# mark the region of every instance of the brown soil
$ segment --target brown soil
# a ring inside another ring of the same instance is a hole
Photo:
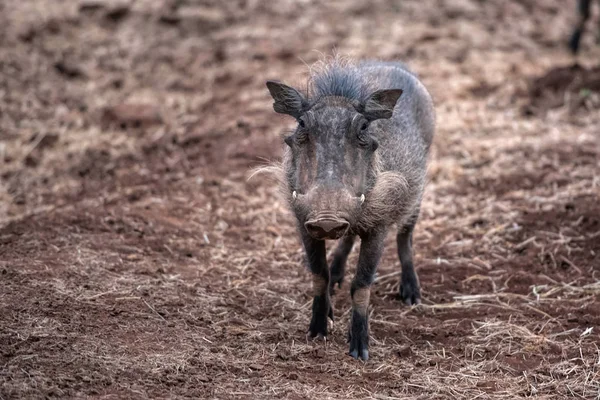
[[[7,0],[0,5],[0,398],[145,398],[434,399],[597,398],[600,391],[598,348],[600,315],[600,121],[592,79],[600,53],[586,38],[580,65],[574,68],[563,45],[576,15],[569,2],[447,0],[428,2],[201,1],[111,1]],[[429,181],[415,238],[416,264],[423,290],[424,305],[407,309],[396,299],[400,269],[391,235],[371,298],[371,359],[366,364],[347,357],[346,331],[350,305],[348,287],[353,268],[334,300],[336,320],[327,343],[305,341],[310,314],[310,282],[292,220],[271,181],[246,178],[252,168],[281,156],[281,134],[292,122],[274,113],[263,81],[274,78],[301,84],[310,64],[334,49],[347,56],[405,60],[422,78],[435,98],[439,126],[429,169]],[[565,92],[584,97],[583,103],[564,102]]]

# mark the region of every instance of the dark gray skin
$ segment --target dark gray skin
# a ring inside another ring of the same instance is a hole
[[[349,330],[350,356],[368,360],[369,329],[368,324],[368,306],[370,291],[383,250],[384,240],[390,227],[396,224],[398,253],[402,267],[400,297],[407,305],[420,304],[419,281],[413,265],[412,248],[412,232],[417,221],[425,181],[427,156],[434,132],[435,118],[431,97],[419,80],[400,63],[366,62],[351,66],[335,60],[323,66],[310,78],[308,95],[278,82],[266,82],[274,101],[274,111],[296,117],[299,126],[284,141],[289,147],[284,158],[283,167],[286,196],[297,219],[299,233],[305,249],[308,266],[313,275],[313,309],[308,334],[310,338],[327,336],[327,317],[334,319],[330,296],[336,283],[341,287],[347,258],[357,235],[362,239],[356,273],[351,285],[352,315]],[[327,263],[325,240],[339,239],[330,269]]]
[[[584,32],[587,20],[591,17],[591,6],[592,0],[578,0],[578,21],[576,26],[570,38],[569,43],[569,47],[572,53],[575,55],[578,53],[580,46],[580,42]],[[600,44],[600,24],[598,27],[597,39],[597,43]]]

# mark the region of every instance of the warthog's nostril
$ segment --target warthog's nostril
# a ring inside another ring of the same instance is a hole
[[[321,219],[319,220],[312,220],[305,223],[305,226],[310,235],[316,238],[322,239],[326,238],[331,239],[337,239],[341,237],[348,230],[349,224],[347,221],[339,219]]]

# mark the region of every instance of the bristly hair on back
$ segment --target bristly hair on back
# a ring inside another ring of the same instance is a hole
[[[367,100],[367,97],[371,94],[370,83],[359,70],[358,65],[348,59],[337,55],[330,57],[326,57],[312,66],[310,70],[309,89],[309,101],[313,103],[326,96],[338,96],[343,97],[363,103]]]

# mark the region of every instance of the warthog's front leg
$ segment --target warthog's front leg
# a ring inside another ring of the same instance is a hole
[[[399,258],[401,263],[402,273],[399,294],[403,302],[408,305],[416,305],[421,303],[421,297],[418,277],[413,265],[412,248],[412,238],[414,227],[414,222],[413,222],[403,228],[399,229],[397,236],[397,249]]]
[[[330,317],[333,321],[333,313],[330,301],[329,290],[328,291],[330,277],[326,257],[326,250],[325,241],[313,239],[307,233],[302,233],[302,238],[305,250],[309,270],[311,271],[313,280],[313,297],[312,316],[307,336],[310,338],[320,337],[325,339],[327,335],[327,318]]]
[[[355,237],[354,235],[347,235],[341,239],[333,255],[330,272],[331,278],[329,286],[330,294],[334,294],[334,286],[337,284],[340,289],[345,273],[345,267],[348,256],[352,249],[354,243]]]
[[[376,269],[382,255],[385,235],[385,230],[371,232],[361,237],[362,240],[356,274],[351,286],[352,308],[352,313],[349,332],[349,340],[350,344],[349,353],[354,358],[360,358],[366,361],[369,355],[368,349],[369,341],[368,306],[369,306],[370,288],[375,276]]]
[[[573,54],[577,54],[579,50],[580,43],[585,29],[586,21],[590,18],[591,12],[590,13],[591,0],[578,0],[578,21],[569,41],[569,47]]]

